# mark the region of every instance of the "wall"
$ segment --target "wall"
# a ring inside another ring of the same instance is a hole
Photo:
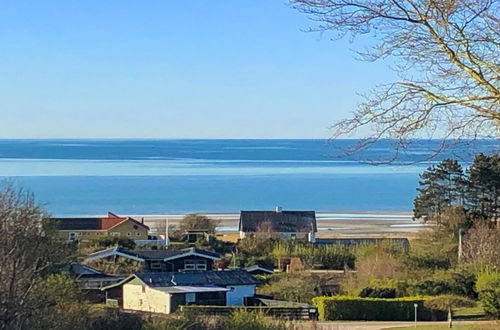
[[[87,241],[100,237],[107,235],[108,234],[104,231],[92,230],[58,230],[58,234],[62,239],[67,240],[69,239],[69,234],[72,232],[77,233],[76,239],[79,241]]]
[[[225,286],[228,288],[233,290],[227,292],[226,300],[227,306],[243,306],[244,304],[244,297],[248,297],[256,295],[255,294],[255,285],[235,285],[231,286]]]
[[[147,229],[130,220],[124,222],[109,230],[109,235],[113,236],[115,232],[116,233],[120,233],[119,237],[124,238],[128,238],[134,240],[143,240],[148,238],[148,233]]]
[[[131,282],[123,285],[123,308],[125,309],[158,313],[162,313],[166,314],[170,313],[170,294],[153,289],[146,285],[144,287],[145,292],[143,292],[143,285],[142,285]]]

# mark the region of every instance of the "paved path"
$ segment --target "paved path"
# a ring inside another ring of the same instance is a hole
[[[377,330],[388,329],[398,327],[409,327],[409,330],[414,326],[414,322],[318,322],[316,329],[321,330]],[[487,324],[495,324],[495,321],[454,321],[453,324],[456,325],[463,325],[472,324],[476,325]],[[418,322],[419,325],[447,325],[447,322]],[[500,323],[499,328],[500,330]]]

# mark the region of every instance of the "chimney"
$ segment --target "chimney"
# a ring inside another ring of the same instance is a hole
[[[144,217],[141,217],[141,223],[144,224]]]
[[[276,206],[275,211],[277,213],[281,213],[282,211],[282,207],[280,206]]]

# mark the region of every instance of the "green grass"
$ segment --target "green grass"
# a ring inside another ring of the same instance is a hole
[[[454,317],[452,318],[459,320],[478,320],[485,319],[485,314],[483,309],[479,303],[477,306],[468,308],[459,308],[454,311]]]

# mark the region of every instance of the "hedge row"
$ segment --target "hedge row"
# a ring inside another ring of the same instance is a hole
[[[418,320],[423,320],[427,321],[434,320],[446,320],[446,312],[438,310],[430,310],[424,306],[424,301],[428,299],[427,297],[409,297],[392,299],[376,298],[366,298],[346,296],[334,296],[330,297],[314,297],[313,301],[318,310],[320,320],[324,321],[339,320],[359,320],[382,321],[410,321],[414,320],[414,304],[418,304],[418,310],[417,314]]]

